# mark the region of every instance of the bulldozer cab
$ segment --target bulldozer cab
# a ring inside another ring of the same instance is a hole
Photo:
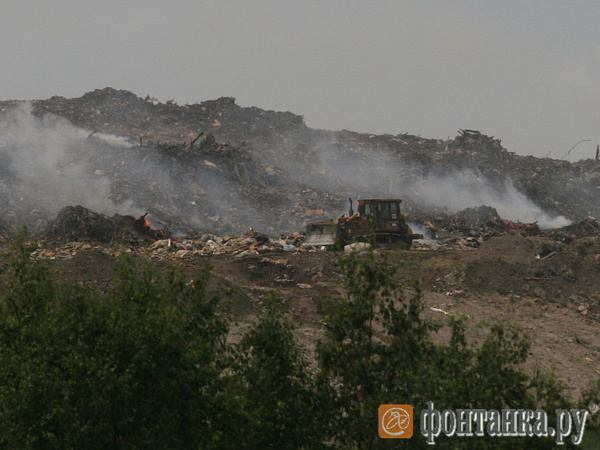
[[[388,221],[399,221],[403,219],[400,210],[400,203],[403,201],[399,199],[390,199],[380,200],[371,199],[369,200],[358,200],[358,210],[359,216],[371,219],[377,229],[386,229]]]

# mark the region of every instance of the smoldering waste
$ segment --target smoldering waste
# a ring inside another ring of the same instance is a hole
[[[143,99],[130,92],[105,88],[71,100],[60,97],[30,102],[0,102],[0,232],[6,235],[25,225],[32,231],[67,240],[91,239],[104,242],[119,238],[130,227],[114,217],[140,217],[146,213],[154,230],[168,230],[174,238],[197,236],[243,236],[250,226],[274,240],[301,234],[307,221],[334,217],[347,210],[347,198],[402,198],[407,220],[426,230],[437,244],[473,247],[484,238],[510,231],[534,234],[548,228],[559,228],[600,214],[600,202],[596,201],[600,179],[600,166],[591,159],[575,163],[513,154],[502,147],[500,140],[473,130],[461,130],[454,140],[428,139],[408,134],[378,135],[307,128],[301,115],[237,106],[233,97],[181,106],[171,101],[164,103],[149,97]],[[66,226],[63,207],[80,205],[91,211],[91,216],[80,209],[77,217],[87,217],[94,224],[83,237],[80,226]]]

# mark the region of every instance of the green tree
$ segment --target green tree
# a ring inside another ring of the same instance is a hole
[[[332,299],[324,306],[328,312],[325,340],[319,343],[317,350],[321,371],[319,376],[323,383],[327,382],[337,391],[333,419],[333,440],[337,445],[369,448],[391,443],[381,440],[377,435],[376,417],[379,405],[405,399],[415,402],[424,390],[418,385],[431,379],[428,366],[422,363],[436,351],[429,338],[429,333],[437,327],[420,319],[421,306],[419,285],[415,283],[413,296],[406,298],[401,287],[393,282],[395,267],[380,259],[374,252],[359,256],[350,256],[340,262],[347,282],[347,299]]]
[[[237,414],[231,420],[232,434],[223,442],[224,447],[239,448],[267,448],[280,449],[317,448],[323,446],[324,429],[328,422],[323,420],[324,396],[318,394],[311,376],[309,364],[297,345],[293,335],[293,326],[278,307],[278,296],[272,293],[268,299],[266,311],[260,314],[258,321],[246,332],[240,343],[235,349],[236,360],[233,389],[234,396],[231,410],[236,410]]]
[[[0,299],[0,443],[3,448],[176,448],[209,445],[212,434],[213,423],[221,408],[218,404],[220,387],[220,358],[225,348],[226,325],[216,312],[217,300],[207,297],[208,270],[192,284],[186,282],[177,273],[161,274],[148,266],[137,272],[130,257],[119,265],[120,281],[116,290],[106,295],[79,288],[61,286],[54,282],[47,267],[30,259],[26,246],[20,244],[13,262],[7,288]]]
[[[335,389],[332,442],[345,447],[374,448],[392,445],[427,446],[419,431],[419,412],[432,400],[438,409],[481,408],[511,408],[568,407],[569,403],[562,394],[562,387],[553,377],[529,376],[520,369],[529,352],[529,341],[517,330],[504,324],[495,324],[480,349],[467,344],[464,321],[451,321],[452,334],[448,345],[434,344],[432,334],[439,328],[422,317],[423,298],[417,282],[406,290],[396,281],[394,264],[372,252],[362,256],[351,256],[341,262],[347,282],[347,298],[330,300],[325,339],[316,347],[321,371],[318,377]],[[415,412],[415,434],[411,440],[385,440],[378,437],[376,424],[379,405],[385,403],[407,403],[413,405]],[[555,443],[548,439],[491,439],[447,438],[441,436],[435,441],[443,447],[486,448],[551,448]]]

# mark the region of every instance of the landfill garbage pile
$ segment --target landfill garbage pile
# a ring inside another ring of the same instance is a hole
[[[181,107],[172,101],[162,102],[149,96],[144,99],[128,91],[105,88],[71,99],[61,97],[25,102],[12,100],[0,102],[0,232],[5,233],[24,225],[34,231],[56,230],[57,213],[66,206],[80,205],[102,214],[138,217],[146,213],[153,227],[168,230],[175,237],[207,234],[240,236],[251,226],[272,238],[302,231],[308,221],[334,217],[345,211],[347,198],[402,198],[407,221],[420,224],[438,239],[481,239],[513,229],[532,235],[540,231],[537,218],[505,217],[514,207],[497,203],[512,195],[528,208],[564,218],[560,226],[600,215],[600,203],[597,198],[600,185],[600,163],[591,159],[573,163],[565,161],[516,155],[502,147],[500,140],[473,130],[463,130],[452,140],[429,139],[408,134],[380,135],[307,128],[302,117],[289,112],[266,111],[255,107],[240,107],[231,96]],[[487,197],[475,196],[482,191],[490,192]],[[23,136],[36,135],[35,139],[23,140]]]
[[[292,233],[312,218],[339,209],[342,198],[294,181],[282,169],[261,165],[244,146],[235,147],[218,142],[210,132],[196,134],[192,140],[181,144],[148,140],[135,144],[128,139],[120,141],[101,131],[86,129],[83,134],[68,123],[32,123],[30,118],[9,116],[3,123],[6,136],[15,135],[24,129],[31,134],[38,134],[34,142],[6,139],[0,146],[0,155],[6,162],[0,175],[0,191],[3,202],[0,206],[0,224],[7,229],[18,229],[22,224],[36,232],[51,229],[57,213],[65,206],[81,205],[105,214],[138,215],[148,213],[152,224],[180,236],[207,230],[221,235],[242,232],[250,226],[264,230],[274,236],[280,233]],[[54,152],[55,139],[62,145],[60,155]],[[30,151],[30,146],[36,146],[36,152]],[[34,158],[40,158],[37,165]]]
[[[200,256],[221,255],[240,257],[276,252],[320,251],[323,247],[305,244],[305,235],[299,232],[272,237],[249,228],[240,234],[220,236],[206,231],[200,231],[186,236],[174,237],[168,229],[154,229],[146,218],[146,214],[136,218],[132,216],[116,214],[109,216],[79,206],[66,206],[59,212],[50,229],[40,237],[35,257],[45,259],[70,259],[79,251],[97,248],[114,255],[122,253],[125,246],[129,252],[135,251],[156,259],[188,259]],[[592,236],[600,238],[600,224],[592,217],[563,228],[544,232],[534,224],[515,223],[500,218],[494,208],[484,207],[470,208],[454,214],[445,214],[424,219],[422,226],[428,237],[425,242],[415,241],[414,246],[416,250],[427,251],[444,249],[469,250],[477,248],[487,239],[509,233],[518,233],[525,236],[542,235],[551,240],[569,243],[578,238]]]
[[[568,244],[579,238],[588,237],[600,238],[600,223],[594,217],[588,217],[586,218],[567,226],[554,230],[548,230],[543,234],[548,237]]]
[[[468,208],[455,214],[451,214],[446,211],[438,211],[437,215],[430,214],[415,215],[415,219],[420,218],[420,222],[428,239],[454,246],[459,245],[466,247],[476,248],[484,240],[493,236],[497,236],[507,231],[507,227],[494,208],[484,206],[476,208]]]
[[[109,216],[88,209],[79,205],[74,207],[70,206],[61,209],[53,223],[52,228],[39,238],[36,250],[31,254],[38,259],[70,259],[79,252],[94,249],[113,255],[122,254],[125,248],[129,254],[134,251],[154,259],[188,259],[200,256],[217,255],[225,254],[240,257],[276,251],[316,251],[316,248],[301,246],[304,236],[297,232],[288,236],[283,235],[276,238],[272,238],[251,228],[236,236],[220,236],[204,232],[184,237],[174,238],[168,230],[153,228],[146,218],[146,214],[138,217],[116,214]]]
[[[80,240],[97,242],[128,241],[133,243],[140,242],[154,242],[160,239],[165,239],[169,237],[168,233],[164,230],[153,230],[144,215],[137,218],[116,214],[111,217],[90,210],[79,205],[74,207],[68,206],[60,210],[52,227],[46,234],[46,238],[52,238],[58,241],[63,241],[67,242]]]
[[[79,253],[94,250],[113,256],[118,256],[124,253],[133,253],[146,256],[154,260],[190,260],[198,257],[218,255],[229,255],[235,258],[286,251],[317,251],[316,248],[301,247],[302,235],[296,233],[290,236],[281,236],[277,239],[273,239],[250,228],[238,236],[219,236],[209,233],[201,233],[197,235],[176,239],[171,237],[166,230],[152,229],[147,221],[142,217],[136,219],[130,216],[121,216],[117,214],[110,217],[79,207],[67,207],[61,211],[52,230],[38,240],[36,248],[31,255],[37,259],[71,259]]]

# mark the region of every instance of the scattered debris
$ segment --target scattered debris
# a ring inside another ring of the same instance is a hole
[[[436,307],[430,307],[429,309],[434,312],[439,312],[445,315],[448,315],[451,314],[446,311]]]

